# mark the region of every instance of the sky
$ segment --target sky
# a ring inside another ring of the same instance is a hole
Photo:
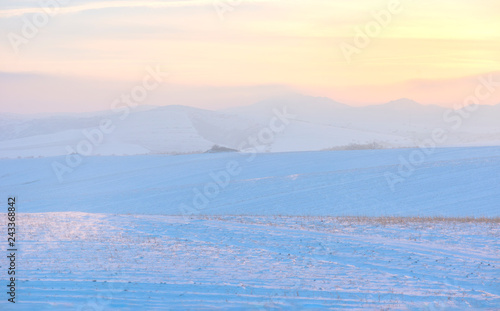
[[[161,105],[179,104],[211,109],[250,104],[256,101],[286,93],[293,93],[329,97],[337,101],[356,106],[378,104],[404,97],[426,104],[435,104],[452,107],[474,92],[481,78],[500,81],[500,0],[420,0],[355,0],[184,0],[156,1],[8,0],[0,3],[0,112],[26,113],[95,111],[108,109],[115,98],[141,84],[149,68],[159,68],[168,74],[159,87],[148,92],[148,98],[140,104]],[[481,104],[500,104],[500,86],[498,91],[481,100]]]

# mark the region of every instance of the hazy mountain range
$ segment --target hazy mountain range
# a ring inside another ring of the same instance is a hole
[[[387,148],[414,147],[433,139],[433,133],[440,132],[446,139],[437,142],[436,146],[500,145],[500,105],[455,110],[433,105],[421,105],[409,99],[401,99],[380,105],[361,107],[353,107],[325,98],[296,95],[270,99],[247,106],[214,111],[184,106],[154,106],[122,107],[114,110],[75,114],[29,115],[0,114],[0,157],[5,158],[50,156],[65,155],[69,153],[85,153],[89,155],[177,154],[204,152],[217,145],[239,150],[254,148],[260,152],[306,151],[332,149]]]

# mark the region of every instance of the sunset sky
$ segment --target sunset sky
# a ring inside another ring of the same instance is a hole
[[[402,1],[356,0],[286,0],[215,1],[211,0],[157,1],[106,1],[56,0],[28,1],[1,1],[0,10],[0,112],[90,111],[108,109],[112,99],[127,91],[143,78],[146,66],[159,66],[170,74],[167,80],[146,103],[154,105],[183,104],[212,109],[251,103],[256,100],[288,92],[327,97],[352,105],[378,104],[402,97],[410,98],[425,104],[452,105],[474,91],[478,77],[493,73],[500,82],[500,0],[466,0]],[[355,37],[359,28],[365,33],[367,27],[375,33],[364,47],[356,46]],[[41,26],[32,38],[23,37],[23,28],[38,17]],[[46,9],[53,13],[45,22],[41,14],[43,4],[60,3],[61,7]],[[483,103],[500,104],[500,89]],[[348,62],[342,50],[347,46],[355,47],[356,51]],[[377,14],[384,17],[385,25],[377,21]],[[391,13],[388,7],[397,8]]]

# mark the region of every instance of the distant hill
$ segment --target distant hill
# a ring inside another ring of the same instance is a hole
[[[446,134],[446,140],[439,146],[461,146],[500,145],[500,106],[482,106],[474,112],[462,111],[464,114],[434,105],[421,105],[408,99],[401,99],[384,104],[364,107],[353,107],[339,103],[327,98],[293,95],[270,99],[248,106],[233,108],[220,111],[213,111],[183,106],[151,106],[131,108],[128,115],[120,111],[103,111],[81,114],[31,115],[0,114],[0,158],[35,157],[58,156],[90,149],[89,155],[181,154],[186,153],[221,152],[212,149],[215,145],[234,150],[254,149],[260,152],[306,151],[343,149],[352,146],[376,146],[380,148],[414,147],[431,138],[435,130],[440,129]],[[95,132],[104,123],[108,122],[112,130],[101,136]],[[283,115],[288,115],[286,120],[282,121]]]

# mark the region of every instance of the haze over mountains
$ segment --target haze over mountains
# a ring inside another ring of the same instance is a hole
[[[30,115],[0,114],[0,158],[59,156],[86,150],[89,155],[183,154],[204,152],[217,145],[238,150],[254,148],[261,152],[311,151],[333,149],[388,148],[414,147],[432,139],[437,128],[447,137],[443,142],[438,142],[438,146],[475,146],[500,145],[500,104],[493,106],[468,107],[457,111],[433,105],[424,106],[408,99],[401,99],[380,105],[361,107],[353,107],[339,103],[327,98],[293,95],[261,101],[253,105],[213,111],[184,106],[142,106],[90,113],[74,114]],[[98,128],[104,125],[107,132],[96,133]]]

